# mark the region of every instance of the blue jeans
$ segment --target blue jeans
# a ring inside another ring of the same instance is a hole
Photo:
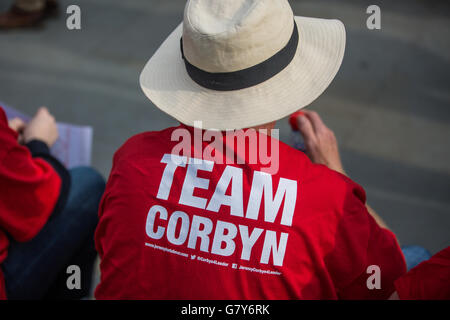
[[[105,187],[105,183],[103,177],[93,169],[85,167],[81,167],[70,170],[71,180],[71,186],[66,206],[62,211],[51,216],[47,223],[35,238],[28,242],[21,243],[11,240],[7,258],[2,265],[5,278],[6,291],[8,299],[80,299],[90,294],[93,268],[96,256],[94,240],[94,234],[98,219],[98,206]],[[71,273],[65,273],[69,265],[76,265],[80,267],[81,273],[81,289],[68,290],[66,282]]]
[[[404,246],[401,248],[406,261],[408,271],[410,270],[422,262],[427,260],[431,258],[431,255],[429,251],[422,247],[418,246],[411,245],[409,246]]]

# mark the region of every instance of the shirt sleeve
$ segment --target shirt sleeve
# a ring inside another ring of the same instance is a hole
[[[339,299],[387,299],[394,291],[394,281],[406,272],[406,264],[402,253],[395,236],[391,231],[380,227],[368,211],[365,205],[365,192],[360,186],[349,180],[339,214],[333,251],[326,257],[325,261],[336,288]],[[379,286],[377,285],[376,277],[379,277]]]
[[[8,127],[5,115],[0,108],[0,223],[0,228],[5,231],[16,240],[23,242],[30,240],[39,232],[46,222],[53,210],[59,198],[61,186],[61,179],[58,174],[49,163],[42,159],[38,158],[33,158],[30,152],[26,147],[22,146],[17,143],[17,134]]]
[[[432,257],[430,260],[423,262],[411,270],[395,282],[395,285],[399,298],[403,300],[450,300],[450,246]]]
[[[61,185],[60,190],[59,197],[55,206],[52,214],[56,214],[64,209],[69,195],[71,183],[71,177],[69,172],[65,166],[57,159],[51,155],[50,150],[47,144],[42,141],[38,140],[32,140],[25,145],[31,153],[33,158],[40,158],[44,160],[53,167],[53,168],[59,176],[61,180]]]

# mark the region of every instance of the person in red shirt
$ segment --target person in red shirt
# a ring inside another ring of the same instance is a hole
[[[183,125],[158,132],[147,132],[131,138],[115,153],[113,167],[99,211],[100,221],[96,233],[96,241],[101,260],[101,281],[96,290],[96,297],[100,299],[359,299],[387,299],[394,290],[394,281],[406,271],[406,266],[395,236],[383,226],[382,220],[365,205],[365,194],[362,188],[339,172],[343,172],[334,136],[315,113],[308,112],[308,117],[301,121],[300,127],[306,138],[308,151],[313,162],[303,153],[280,142],[280,170],[271,180],[274,186],[266,201],[277,195],[283,178],[299,182],[292,225],[286,227],[277,216],[274,223],[264,222],[263,216],[255,220],[231,215],[232,205],[211,209],[214,197],[228,168],[241,169],[243,181],[233,181],[226,191],[233,193],[234,183],[241,185],[243,208],[249,208],[252,190],[262,187],[255,182],[255,174],[261,172],[262,165],[229,166],[215,163],[212,168],[198,167],[195,179],[206,180],[192,191],[189,174],[191,164],[170,167],[168,156],[176,143],[171,141],[171,136],[178,128],[193,129]],[[381,289],[370,290],[366,283],[370,275],[366,269],[372,265],[379,266],[382,273]],[[232,248],[225,254],[214,246],[222,234],[223,224],[233,237],[226,245]],[[187,188],[192,198],[208,202],[206,209],[180,200]],[[208,235],[200,235],[206,228]],[[283,234],[288,235],[284,243]]]
[[[395,236],[366,204],[366,196],[363,188],[344,175],[335,138],[316,113],[307,111],[299,121],[299,128],[305,139],[307,154],[280,142],[274,129],[276,121],[308,105],[324,91],[339,69],[345,49],[345,29],[340,21],[294,16],[287,0],[267,1],[235,0],[189,0],[186,5],[183,23],[177,27],[148,62],[140,76],[140,84],[147,97],[159,108],[180,122],[180,126],[139,134],[129,139],[114,155],[113,165],[99,209],[99,222],[95,236],[96,246],[101,258],[101,280],[94,293],[97,299],[387,299],[394,291],[394,281],[406,272],[406,264]]]
[[[54,118],[46,108],[40,108],[34,118],[27,124],[19,119],[13,119],[8,123],[5,113],[0,106],[0,268],[0,299],[80,298],[89,294],[93,265],[96,254],[92,236],[97,223],[96,213],[99,201],[104,188],[104,182],[101,176],[90,168],[76,168],[69,171],[55,158],[50,154],[49,149],[57,139],[58,133]],[[67,277],[66,268],[71,265],[77,265],[81,270],[81,288],[77,290],[68,290],[66,283]]]
[[[406,274],[395,281],[395,286],[396,290],[390,299],[397,300],[397,299],[406,300],[450,300],[450,247],[447,247],[436,254],[426,261],[420,263]]]

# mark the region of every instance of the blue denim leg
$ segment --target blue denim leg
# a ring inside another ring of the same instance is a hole
[[[98,205],[105,188],[105,183],[103,177],[93,169],[86,167],[81,167],[70,170],[71,180],[71,186],[66,207],[60,212],[51,216],[47,223],[36,237],[25,243],[21,243],[11,240],[8,256],[2,265],[5,278],[6,291],[9,299],[41,299],[45,297],[57,298],[49,292],[58,292],[60,298],[69,298],[75,295],[66,288],[61,288],[68,276],[65,271],[69,265],[76,264],[81,268],[82,288],[75,296],[81,297],[89,293],[92,274],[92,268],[96,255],[93,237],[98,220]]]
[[[408,271],[416,266],[422,262],[427,260],[431,258],[431,255],[429,251],[422,247],[418,246],[410,245],[412,246],[403,246],[402,249],[407,265],[407,269]]]

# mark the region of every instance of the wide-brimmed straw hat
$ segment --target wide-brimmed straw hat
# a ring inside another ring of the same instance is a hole
[[[183,22],[172,32],[145,66],[140,77],[140,84],[147,97],[160,109],[186,125],[193,126],[195,121],[201,121],[203,129],[241,129],[268,123],[282,118],[308,105],[321,95],[334,78],[342,62],[345,49],[345,29],[342,21],[295,16],[287,0],[189,0],[186,5]]]

